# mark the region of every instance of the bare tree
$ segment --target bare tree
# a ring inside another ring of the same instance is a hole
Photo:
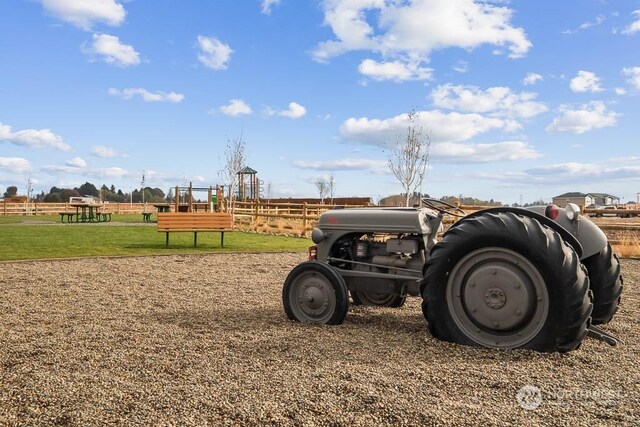
[[[245,153],[246,145],[241,132],[239,137],[235,139],[227,139],[227,143],[224,151],[225,157],[225,162],[224,167],[219,173],[220,178],[227,186],[229,193],[229,203],[230,211],[233,212],[235,198],[238,185],[238,174],[246,165],[246,157]]]
[[[327,182],[328,189],[327,189],[329,197],[330,197],[330,204],[332,205],[334,204],[335,188],[335,179],[334,174],[331,174],[328,179]]]
[[[398,136],[392,151],[388,156],[388,166],[390,170],[402,186],[406,195],[406,206],[409,206],[411,195],[421,186],[429,159],[429,151],[431,143],[430,137],[424,134],[422,127],[417,123],[418,114],[414,111],[408,114],[408,123],[406,135]]]
[[[328,183],[326,179],[322,177],[323,178],[318,178],[315,183],[315,185],[319,193],[319,196],[321,200],[321,204],[324,204],[324,198],[326,197],[328,189],[329,188]]]

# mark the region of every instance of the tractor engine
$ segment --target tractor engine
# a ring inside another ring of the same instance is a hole
[[[350,270],[360,273],[356,276],[346,278],[347,287],[353,292],[364,292],[378,294],[419,295],[419,287],[416,281],[421,278],[424,265],[426,261],[423,236],[411,235],[392,236],[378,234],[376,235],[366,235],[359,239],[355,239],[350,242],[350,251],[351,255]]]

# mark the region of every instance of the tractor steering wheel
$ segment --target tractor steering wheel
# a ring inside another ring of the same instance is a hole
[[[462,217],[466,216],[466,212],[454,205],[444,201],[435,199],[427,198],[422,198],[421,200],[422,204],[439,212],[443,214],[451,215],[457,217]]]

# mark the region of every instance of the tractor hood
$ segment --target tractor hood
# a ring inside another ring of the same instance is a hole
[[[364,233],[407,233],[428,234],[430,230],[429,219],[437,216],[431,210],[424,208],[355,208],[351,209],[336,209],[325,212],[320,216],[317,228],[324,232],[331,231],[356,231]]]

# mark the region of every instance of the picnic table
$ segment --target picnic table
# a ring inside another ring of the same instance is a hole
[[[170,208],[171,204],[169,203],[152,203],[152,205],[158,213],[170,212]],[[142,213],[143,217],[143,222],[154,222],[151,220],[151,216],[154,212],[152,211],[150,212],[144,212]]]
[[[167,212],[169,212],[171,204],[169,203],[154,203],[153,205],[157,210],[158,213]]]
[[[69,206],[75,209],[75,214],[71,212],[60,213],[64,219],[64,215],[68,216],[68,222],[87,222],[91,223],[96,222],[107,222],[111,220],[111,212],[107,211],[100,211],[104,208],[104,204],[94,203],[70,203]],[[75,221],[72,220],[75,215]]]

